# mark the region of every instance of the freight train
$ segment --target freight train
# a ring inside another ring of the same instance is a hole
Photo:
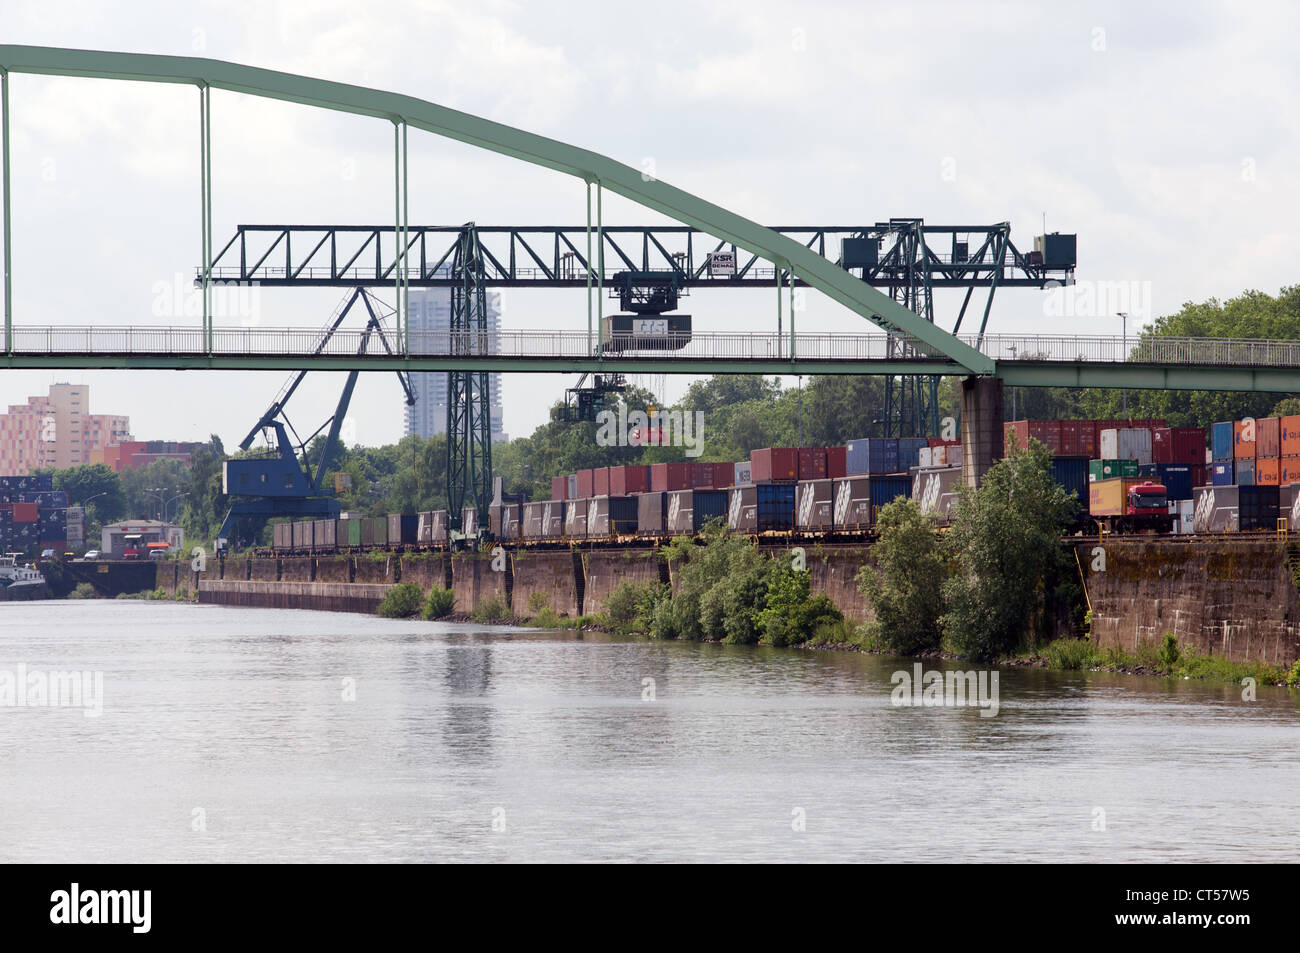
[[[872,535],[881,508],[900,496],[910,496],[942,526],[951,520],[962,480],[962,448],[957,441],[931,438],[863,439],[839,447],[759,449],[738,464],[681,462],[586,469],[551,479],[551,500],[491,505],[488,527],[478,527],[474,508],[463,511],[461,532],[450,532],[447,511],[287,523],[273,527],[273,549],[279,553],[317,553],[372,549],[443,549],[487,539],[529,546],[636,542],[695,535],[712,522],[749,536],[851,540]],[[1300,418],[1215,423],[1209,430],[1166,427],[1163,420],[1008,421],[1003,435],[1008,448],[1036,438],[1052,451],[1052,478],[1079,501],[1079,517],[1070,532],[1169,533],[1271,532],[1300,519],[1290,503],[1300,494]]]

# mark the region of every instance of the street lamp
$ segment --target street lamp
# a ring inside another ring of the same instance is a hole
[[[188,495],[188,492],[182,492],[167,499],[163,506],[163,522],[169,522],[167,514],[170,504]]]
[[[1013,421],[1017,419],[1016,401],[1017,389],[1013,384],[1012,391],[1013,400],[1012,417]],[[1011,344],[1006,348],[1012,353],[1012,360],[1015,360],[1018,350],[1017,346],[1015,344]]]
[[[1116,314],[1122,318],[1122,359],[1127,361],[1126,329],[1128,314],[1121,312]],[[1122,412],[1126,422],[1128,418],[1127,411],[1126,388],[1122,388]]]

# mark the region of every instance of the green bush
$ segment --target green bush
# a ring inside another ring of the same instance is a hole
[[[528,624],[533,627],[540,628],[559,628],[563,626],[563,621],[556,611],[548,605],[538,611],[528,620]]]
[[[497,622],[509,618],[509,611],[501,599],[492,596],[471,613],[474,621],[484,623]]]
[[[1286,678],[1286,684],[1290,686],[1300,686],[1300,659],[1296,660]]]
[[[85,582],[81,582],[68,594],[67,598],[72,599],[92,599],[99,598],[98,593],[91,584]]]
[[[413,582],[402,582],[393,586],[384,597],[377,609],[379,615],[386,618],[408,618],[419,613],[425,600],[424,593],[420,586]]]
[[[1163,638],[1163,643],[1157,655],[1162,668],[1168,671],[1172,671],[1179,661],[1180,655],[1177,639],[1172,633],[1166,632]]]
[[[657,585],[637,585],[625,580],[618,584],[607,599],[605,615],[609,628],[618,634],[630,634],[634,632],[649,632],[651,617]]]
[[[1049,669],[1071,671],[1096,667],[1100,662],[1094,647],[1086,639],[1062,638],[1049,643],[1044,650]]]
[[[455,597],[452,590],[434,586],[430,591],[426,602],[423,608],[423,617],[427,620],[431,620],[443,618],[449,615],[454,611]]]

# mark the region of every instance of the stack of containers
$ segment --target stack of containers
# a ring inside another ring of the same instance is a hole
[[[865,438],[849,441],[846,447],[846,476],[899,473],[899,455],[898,440],[890,438]]]
[[[1199,428],[1166,428],[1155,428],[1152,432],[1152,464],[1139,469],[1140,475],[1157,479],[1166,487],[1168,500],[1172,502],[1193,500],[1193,489],[1205,485],[1207,473],[1205,461],[1206,451],[1205,432]]]
[[[1262,486],[1278,486],[1280,482],[1280,419],[1270,417],[1256,419],[1255,464],[1255,484]]]
[[[1209,465],[1209,485],[1218,486],[1229,486],[1235,484],[1234,462],[1234,423],[1231,421],[1215,422],[1211,428],[1211,457]]]
[[[1256,428],[1253,424],[1248,425],[1246,421],[1233,421],[1233,462],[1236,485],[1255,485]]]
[[[771,482],[790,482],[797,481],[799,477],[799,450],[794,448],[765,448],[752,451],[750,457],[752,482],[756,484]]]
[[[905,472],[920,465],[920,455],[922,450],[930,450],[928,438],[898,438],[898,461],[897,472]]]

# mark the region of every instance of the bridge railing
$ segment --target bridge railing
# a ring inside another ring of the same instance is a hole
[[[1092,364],[1135,363],[1165,365],[1277,367],[1300,367],[1300,341],[1188,338],[1137,338],[1093,336],[995,335],[963,335],[960,339],[998,362]],[[621,357],[656,357],[721,360],[884,361],[948,361],[938,350],[913,339],[883,334],[797,333],[792,356],[790,336],[771,333],[704,332],[637,337],[617,336],[604,342],[606,359],[614,361]],[[202,328],[149,326],[41,327],[17,324],[13,331],[14,354],[202,356],[208,353]],[[557,330],[449,331],[410,331],[406,345],[413,356],[492,355],[508,359],[587,358],[594,352],[597,338],[582,331]],[[214,327],[211,353],[216,355],[356,357],[365,342],[369,355],[381,356],[387,353],[377,337],[358,329],[339,329],[326,342],[319,328]]]

